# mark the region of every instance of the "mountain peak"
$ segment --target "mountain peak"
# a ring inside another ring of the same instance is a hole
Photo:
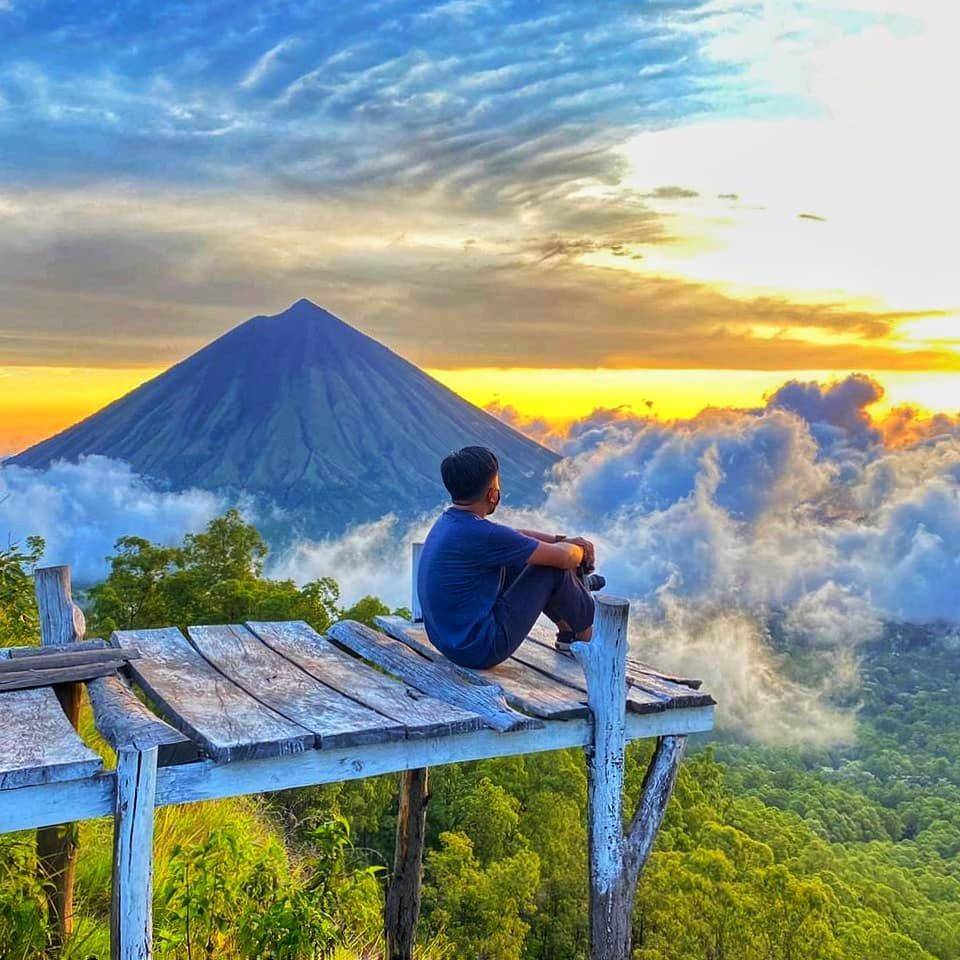
[[[305,316],[316,315],[333,317],[334,315],[324,308],[307,298],[300,298],[279,314],[273,316],[280,317],[294,315],[300,315]]]
[[[248,319],[183,361],[81,423],[13,458],[11,462],[35,468],[93,453],[129,462],[137,471],[177,490],[197,486],[233,494],[242,491],[282,508],[292,525],[311,536],[342,532],[347,526],[392,513],[409,516],[440,505],[446,498],[439,477],[439,462],[449,450],[478,443],[495,449],[503,465],[503,485],[512,506],[535,502],[543,496],[543,481],[558,456],[463,399],[388,348],[304,297],[280,313]]]

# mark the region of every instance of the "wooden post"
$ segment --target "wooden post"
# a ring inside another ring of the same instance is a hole
[[[589,924],[591,960],[629,960],[631,949],[631,918],[638,877],[649,856],[675,782],[686,738],[678,736],[660,737],[644,781],[641,798],[626,836],[622,827],[626,700],[626,660],[629,602],[616,597],[599,596],[592,641],[572,643],[571,651],[584,670],[593,725],[592,743],[586,748],[588,767],[588,828],[590,883]]]
[[[57,953],[73,930],[74,888],[77,848],[77,825],[73,822],[37,830],[38,871],[46,892],[49,916],[53,924],[52,949]],[[35,590],[39,614],[42,646],[62,645],[82,641],[85,633],[85,621],[83,613],[73,601],[69,565],[37,568],[35,572]],[[81,685],[77,683],[57,685],[54,689],[69,720],[74,727],[78,727],[81,698]]]
[[[420,910],[423,854],[428,800],[428,767],[404,771],[401,776],[400,799],[396,832],[396,845],[393,874],[387,893],[385,911],[386,960],[411,960]]]
[[[111,960],[150,960],[152,956],[152,897],[154,812],[157,776],[158,747],[154,746],[143,750],[120,750],[117,757],[117,794],[115,812],[114,851],[111,912]]]
[[[420,912],[423,856],[425,837],[427,803],[429,799],[428,786],[428,767],[405,770],[401,777],[393,873],[387,891],[385,907],[385,926],[386,960],[411,960]],[[411,613],[414,621],[422,621],[422,611],[416,586],[423,543],[412,543]]]
[[[423,547],[423,543],[416,542],[412,544],[412,573],[411,596],[411,609],[413,622],[422,622],[423,618],[422,613],[422,609],[419,598],[417,586],[420,561]]]

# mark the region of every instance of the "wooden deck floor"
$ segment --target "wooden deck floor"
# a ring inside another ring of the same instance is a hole
[[[438,654],[427,640],[421,624],[385,616],[375,630],[347,620],[335,625],[324,638],[302,621],[189,627],[186,636],[175,628],[117,632],[110,644],[137,648],[142,656],[128,663],[126,676],[101,677],[87,684],[98,730],[116,750],[159,748],[158,805],[348,779],[428,765],[581,745],[589,741],[586,683],[579,663],[532,635],[508,661],[489,672],[459,668]],[[0,832],[111,813],[113,801],[112,775],[66,721],[53,690],[0,692]],[[712,726],[714,700],[694,681],[665,675],[633,661],[628,667],[627,734],[629,738],[706,730]]]

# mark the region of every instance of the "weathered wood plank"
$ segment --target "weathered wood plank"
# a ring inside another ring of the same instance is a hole
[[[64,652],[77,651],[102,650],[106,648],[107,644],[105,640],[96,638],[73,643],[65,644],[37,646],[33,645],[29,646],[0,647],[0,660],[6,656],[17,657],[44,656],[51,652],[60,651]]]
[[[406,730],[402,724],[361,705],[321,682],[261,641],[253,632],[243,625],[189,626],[188,633],[195,646],[213,666],[252,696],[282,716],[312,731],[320,748],[403,739]]]
[[[131,749],[143,751],[154,747],[158,747],[158,762],[162,765],[194,761],[199,755],[198,747],[190,739],[155,715],[145,704],[141,702],[120,676],[109,676],[93,679],[87,686],[96,728],[112,748],[118,752]]]
[[[488,670],[476,670],[453,664],[430,643],[422,626],[394,616],[376,617],[376,622],[390,636],[409,646],[431,661],[447,664],[455,671],[474,682],[495,683],[503,690],[507,703],[532,715],[551,720],[570,719],[587,715],[586,697],[584,692],[552,677],[532,669],[525,663],[512,657]]]
[[[590,742],[592,722],[587,718],[548,724],[505,734],[489,729],[448,737],[428,738],[344,748],[224,764],[205,761],[168,767],[159,771],[157,806],[192,802],[327,783],[360,779],[410,769],[583,746]],[[0,833],[63,822],[64,818],[87,819],[112,814],[115,796],[114,775],[111,771],[87,779],[31,786],[5,792],[0,803]],[[715,707],[703,707],[648,714],[628,714],[626,718],[626,740],[709,731],[713,727]]]
[[[650,674],[636,674],[627,676],[628,681],[633,687],[669,697],[669,704],[670,708],[703,706],[715,704],[713,697],[707,692],[676,683]]]
[[[153,839],[158,760],[157,746],[153,746],[143,751],[124,749],[119,752],[116,774],[116,803],[114,815],[114,854],[112,876],[111,917],[111,960],[151,960],[153,952],[152,892],[153,880]]]
[[[527,639],[514,654],[514,658],[549,676],[566,683],[581,691],[586,692],[586,679],[580,666],[576,660],[557,651],[531,642]],[[626,692],[627,698],[627,708],[630,712],[639,713],[657,712],[665,709],[670,699],[664,695],[646,691],[628,684]]]
[[[135,644],[143,655],[142,659],[130,662],[129,670],[171,724],[199,744],[209,756],[220,762],[301,752],[312,747],[315,740],[313,733],[266,707],[210,665],[176,628],[114,632],[110,644]]]
[[[85,663],[49,669],[29,669],[0,673],[0,692],[32,689],[82,681],[112,673],[124,666],[127,661],[119,658],[111,660],[104,660],[92,663]]]
[[[10,657],[0,661],[0,677],[7,673],[22,672],[28,670],[46,670],[91,664],[108,661],[136,659],[141,655],[135,650],[96,649],[92,650],[67,651],[51,650],[47,648],[36,648],[36,652],[25,656],[21,653],[11,652]]]
[[[329,636],[337,644],[378,666],[423,692],[481,716],[488,726],[501,731],[513,730],[543,725],[540,721],[519,714],[508,706],[501,688],[493,683],[480,683],[466,678],[454,670],[446,663],[436,663],[426,659],[401,643],[379,632],[354,621],[342,621],[330,628]]]
[[[101,758],[84,745],[71,725],[53,691],[48,688],[0,693],[0,791],[29,785],[76,779],[94,775],[103,768]]]
[[[628,653],[626,658],[627,678],[630,683],[642,682],[643,677],[649,677],[697,690],[702,687],[702,680],[673,674],[662,670],[639,659]],[[527,639],[534,641],[540,645],[554,651],[553,631],[543,621],[534,624]]]
[[[627,672],[628,680],[631,676],[642,675],[648,675],[694,689],[700,689],[703,683],[701,679],[688,677],[665,672],[628,654],[627,659]]]
[[[484,721],[477,715],[430,696],[375,669],[343,651],[321,636],[303,621],[285,622],[253,622],[246,624],[262,641],[317,679],[343,694],[405,725],[407,737],[441,736],[481,729]]]

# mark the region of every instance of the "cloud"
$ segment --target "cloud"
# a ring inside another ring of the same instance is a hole
[[[700,195],[698,191],[688,188],[677,186],[661,186],[643,196],[656,199],[682,199],[695,198]]]
[[[324,577],[333,577],[339,584],[343,600],[348,605],[367,595],[377,596],[393,607],[410,605],[410,544],[424,539],[434,517],[424,517],[411,523],[401,523],[395,515],[387,514],[379,520],[355,526],[340,537],[318,541],[300,540],[271,559],[267,569],[267,575],[281,579],[291,579],[300,584]]]
[[[278,43],[259,57],[239,84],[241,89],[250,90],[258,86],[277,64],[283,53],[294,48],[297,42],[297,38],[288,38]]]
[[[621,6],[560,2],[545,16],[518,2],[333,5],[322,17],[289,5],[233,9],[212,19],[208,3],[182,4],[160,15],[150,6],[120,18],[105,0],[93,0],[52,31],[38,7],[18,7],[7,32],[0,74],[0,133],[10,133],[0,161],[0,326],[6,363],[172,363],[252,312],[272,313],[302,295],[310,296],[423,365],[455,367],[469,347],[479,365],[527,364],[784,369],[946,369],[956,357],[938,348],[904,351],[886,341],[910,311],[791,302],[789,296],[734,296],[663,269],[658,255],[689,252],[688,229],[657,200],[697,195],[698,216],[728,224],[732,205],[713,202],[743,166],[737,150],[719,184],[701,187],[695,170],[656,170],[651,183],[635,181],[635,166],[657,161],[659,141],[623,152],[641,132],[700,131],[706,114],[745,104],[743,51],[729,37],[749,33],[753,17],[708,15],[693,1],[658,3],[655,17],[626,12]],[[765,240],[764,247],[778,262],[807,263]],[[711,156],[681,143],[670,158]],[[790,200],[790,212],[806,209],[807,195]],[[487,331],[478,354],[475,328]],[[860,262],[845,252],[835,263]]]
[[[918,445],[925,441],[932,441],[951,435],[960,435],[960,414],[952,415],[944,413],[926,414],[912,405],[903,405],[892,409],[880,424],[885,445],[889,447],[905,447]]]
[[[829,384],[789,382],[771,396],[766,407],[754,410],[709,410],[691,420],[665,423],[622,411],[599,411],[550,438],[554,448],[568,456],[558,467],[546,505],[515,518],[522,527],[574,530],[594,539],[611,592],[632,598],[631,640],[646,659],[707,678],[719,693],[721,725],[773,742],[826,742],[851,736],[851,715],[831,705],[830,693],[856,681],[857,650],[880,636],[885,622],[960,623],[960,433],[952,417],[915,418],[915,411],[894,411],[887,420],[872,421],[867,408],[882,394],[878,384],[863,376]],[[809,651],[822,666],[820,682],[798,683],[775,652],[778,643]]]
[[[0,191],[0,328],[5,362],[22,364],[159,365],[175,362],[253,313],[274,313],[302,295],[311,298],[424,367],[456,367],[467,354],[477,366],[510,366],[804,369],[948,369],[956,355],[935,349],[899,350],[884,339],[911,314],[845,308],[840,304],[801,305],[779,297],[736,298],[704,284],[587,264],[581,257],[592,250],[615,254],[666,241],[658,218],[636,202],[561,200],[531,212],[464,215],[413,195],[400,197],[374,192],[363,199],[302,200],[287,196],[183,190],[159,198],[149,191],[116,185],[83,191]],[[827,333],[824,343],[806,335],[807,330]]]
[[[833,383],[791,382],[773,393],[764,407],[750,410],[710,409],[691,419],[665,422],[624,409],[600,410],[562,430],[534,424],[565,458],[556,468],[544,505],[536,510],[503,510],[495,519],[521,527],[582,533],[595,541],[610,591],[632,599],[631,643],[641,656],[667,667],[705,677],[721,702],[720,724],[743,735],[775,742],[827,743],[851,736],[851,713],[834,705],[830,695],[854,686],[859,649],[882,634],[885,622],[960,623],[960,429],[950,416],[925,418],[901,409],[876,422],[868,410],[880,386],[860,375]],[[49,540],[45,561],[71,563],[81,584],[101,577],[116,537],[134,533],[168,544],[203,526],[227,506],[218,496],[197,490],[175,495],[156,490],[122,463],[91,456],[74,465],[60,463],[43,472],[0,466],[0,531],[15,540],[38,532]],[[335,539],[293,542],[269,558],[268,575],[305,582],[325,575],[338,579],[346,604],[373,593],[392,606],[409,604],[409,543],[423,539],[441,505],[435,511],[408,522],[389,514]],[[783,649],[803,649],[807,667],[819,665],[819,680],[796,679]],[[519,426],[528,426],[507,406],[497,412]]]
[[[108,571],[107,559],[118,537],[135,534],[163,544],[177,544],[187,532],[199,530],[226,508],[226,503],[210,492],[194,490],[174,494],[157,491],[125,463],[98,456],[89,456],[72,465],[59,461],[43,472],[0,464],[0,536],[6,541],[23,543],[27,536],[41,535],[46,541],[43,565],[70,564],[76,584],[85,587],[103,578]]]
[[[607,144],[622,139],[627,124],[678,115],[695,83],[701,39],[684,28],[697,4],[680,0],[659,5],[657,19],[622,16],[619,10],[561,2],[545,17],[531,16],[525,3],[509,2],[397,3],[385,14],[367,5],[339,5],[317,13],[290,7],[236,8],[211,18],[209,4],[185,4],[158,17],[149,7],[119,19],[109,5],[95,0],[53,32],[38,13],[28,16],[5,42],[6,68],[0,71],[0,88],[12,94],[13,122],[24,134],[5,158],[6,169],[20,180],[95,180],[116,174],[149,181],[220,183],[265,178],[304,194],[388,184],[426,190],[437,187],[466,202],[489,204],[504,190],[613,170],[617,159],[598,154],[596,137],[612,126],[621,128]],[[666,86],[658,76],[635,83],[641,66],[679,60],[687,67]],[[557,138],[553,149],[544,146],[546,136]]]

